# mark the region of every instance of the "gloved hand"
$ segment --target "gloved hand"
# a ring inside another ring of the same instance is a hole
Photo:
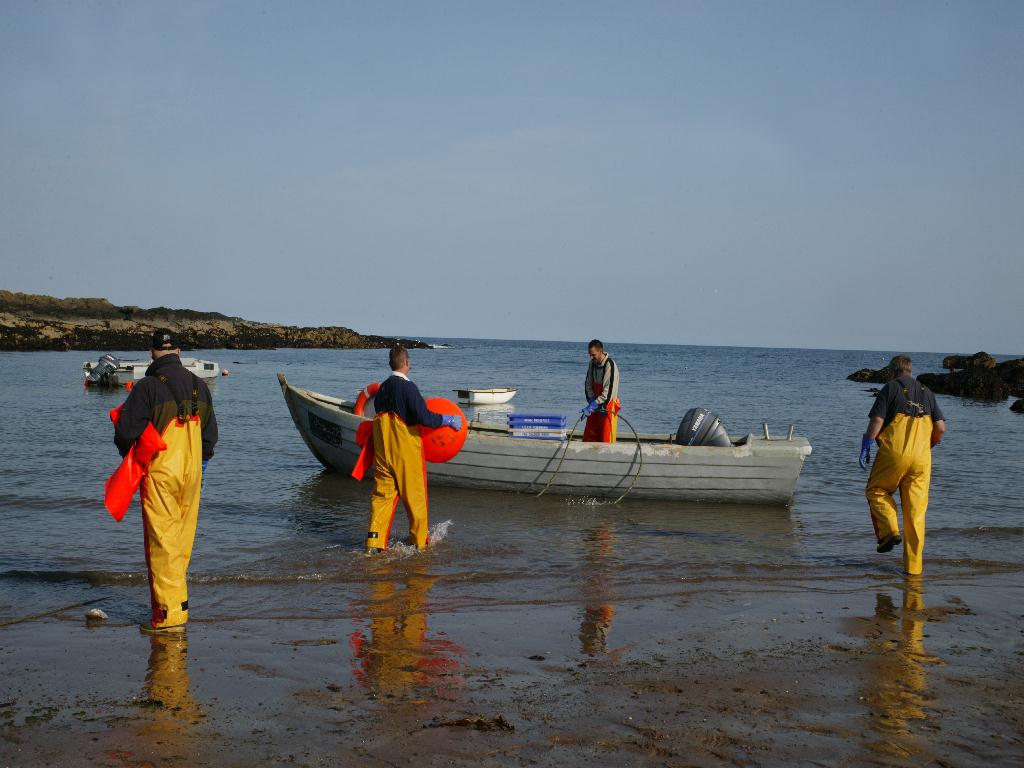
[[[207,469],[210,459],[203,459],[201,463],[201,490],[205,490],[205,482]]]
[[[874,441],[873,439],[868,437],[865,435],[862,439],[861,452],[860,450],[859,464],[862,469],[867,470],[871,460],[871,447]]]
[[[460,431],[462,427],[462,418],[457,415],[442,415],[442,426],[446,426],[450,427],[456,431]]]
[[[581,410],[581,418],[586,418],[590,416],[598,407],[597,401],[596,399],[589,402],[587,406]]]

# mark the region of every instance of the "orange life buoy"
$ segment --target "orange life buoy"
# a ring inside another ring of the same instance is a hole
[[[453,458],[463,448],[468,432],[468,422],[462,410],[452,401],[439,397],[435,397],[426,400],[426,405],[431,412],[444,415],[458,415],[461,419],[461,427],[458,432],[448,427],[431,428],[420,425],[420,430],[425,461],[433,463],[444,463]]]
[[[360,391],[353,409],[353,413],[358,416],[363,416],[366,403],[372,399],[376,394],[380,387],[380,383],[370,383],[367,387]]]

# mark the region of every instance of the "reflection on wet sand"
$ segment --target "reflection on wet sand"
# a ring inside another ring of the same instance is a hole
[[[593,656],[607,653],[608,638],[615,613],[615,607],[611,600],[611,592],[608,585],[608,578],[610,563],[614,556],[614,537],[608,526],[597,527],[584,532],[583,592],[584,608],[579,635],[582,653]]]
[[[926,745],[917,738],[910,728],[914,722],[928,720],[927,708],[932,700],[928,693],[926,663],[941,663],[937,657],[927,655],[924,646],[924,625],[926,620],[922,580],[918,577],[907,577],[902,586],[902,607],[898,611],[887,593],[877,593],[874,622],[875,632],[868,638],[869,666],[867,682],[862,692],[862,698],[871,710],[871,726],[878,737],[869,743],[869,748],[876,752],[903,758],[926,751]]]
[[[142,732],[162,751],[185,749],[191,741],[191,728],[203,715],[201,709],[192,696],[187,665],[188,642],[186,636],[154,636],[150,638],[151,647],[144,689],[149,715]]]
[[[409,701],[411,696],[428,696],[433,699],[452,699],[454,691],[462,682],[459,673],[461,648],[447,640],[429,637],[427,605],[428,592],[438,577],[429,575],[424,565],[414,565],[412,571],[393,578],[383,578],[369,583],[366,628],[354,631],[350,642],[353,653],[353,673],[358,682],[381,698]]]

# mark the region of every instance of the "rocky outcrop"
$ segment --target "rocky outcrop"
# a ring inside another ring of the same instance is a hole
[[[944,359],[943,365],[951,371],[945,374],[922,374],[916,378],[937,393],[961,396],[979,400],[1000,401],[1011,397],[1024,397],[1024,359],[1011,360],[999,363],[990,355],[982,351],[971,356],[950,356]]]
[[[991,369],[970,369],[961,371],[954,371],[947,374],[925,373],[916,377],[919,381],[936,393],[952,395],[980,400],[993,401],[1005,400],[1009,394],[1007,384]]]
[[[847,376],[847,380],[863,383],[873,383],[884,384],[891,380],[894,376],[892,371],[888,366],[878,370],[875,370],[867,368],[861,369]]]
[[[984,352],[979,352],[973,355],[951,355],[943,359],[943,366],[948,369],[949,373],[923,373],[917,376],[918,381],[937,393],[988,401],[1000,401],[1011,397],[1024,398],[1024,359],[1011,360],[1000,363],[992,356]],[[894,377],[887,367],[876,371],[864,368],[846,377],[857,382],[884,383]]]
[[[1010,409],[1015,412],[1020,413],[1024,413],[1024,399],[1018,399],[1011,405]]]
[[[0,290],[0,351],[89,350],[116,350],[131,351],[148,349],[152,332],[159,327],[169,327],[177,332],[184,349],[348,348],[387,348],[398,342],[409,348],[424,348],[429,346],[421,341],[360,334],[346,327],[298,327],[254,322],[213,312],[201,312],[160,307],[148,309],[132,306],[119,307],[102,298],[71,298],[63,299]]]
[[[997,362],[994,357],[983,351],[970,356],[960,355],[953,355],[945,357],[942,364],[943,368],[948,370],[967,369],[991,369],[996,368]]]

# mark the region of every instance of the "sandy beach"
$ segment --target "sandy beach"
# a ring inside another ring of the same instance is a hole
[[[148,638],[119,618],[87,629],[82,606],[0,628],[4,691],[0,705],[0,761],[4,765],[186,766],[361,765],[497,766],[524,765],[866,765],[923,766],[1013,765],[1024,758],[1024,682],[1020,674],[1022,638],[1021,574],[1000,569],[937,579],[906,579],[895,574],[867,583],[818,576],[758,573],[700,580],[681,579],[677,589],[646,599],[616,600],[613,587],[596,580],[578,602],[522,599],[496,585],[494,598],[450,611],[433,611],[429,592],[438,587],[425,556],[398,558],[376,566],[364,601],[330,615],[194,621],[185,638]]]

